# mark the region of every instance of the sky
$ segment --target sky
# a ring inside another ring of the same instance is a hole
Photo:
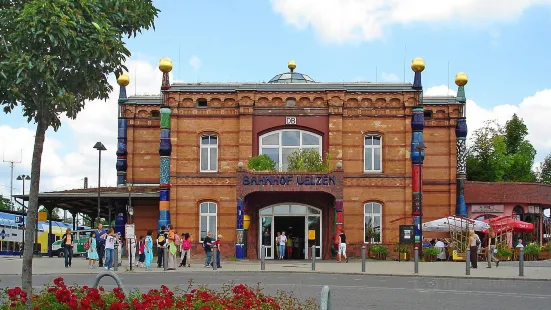
[[[537,150],[536,162],[540,161],[551,152],[551,137],[545,129],[551,115],[551,0],[415,0],[242,0],[226,1],[156,0],[155,4],[161,11],[155,22],[156,28],[126,41],[132,55],[127,61],[131,83],[128,87],[128,95],[159,94],[161,75],[156,65],[161,57],[170,57],[174,64],[171,80],[191,82],[263,82],[287,70],[287,61],[296,60],[298,72],[304,73],[321,82],[364,81],[411,82],[413,75],[408,65],[414,57],[423,57],[427,65],[422,79],[426,96],[455,95],[454,75],[459,72],[466,72],[470,79],[466,87],[468,127],[471,133],[486,120],[496,120],[503,124],[514,112],[524,119],[529,131],[529,139]],[[90,186],[98,186],[98,153],[92,147],[99,140],[108,148],[102,155],[101,186],[116,186],[117,88],[109,100],[88,102],[75,121],[63,118],[63,125],[58,131],[48,130],[42,160],[40,191],[62,190],[82,187],[84,177],[88,177]],[[0,113],[0,193],[8,198],[10,191],[10,161],[15,161],[13,194],[22,193],[23,183],[14,179],[19,175],[30,174],[35,125],[27,123],[19,109],[10,114]],[[26,181],[25,192],[30,190]],[[110,81],[115,85],[114,75]]]

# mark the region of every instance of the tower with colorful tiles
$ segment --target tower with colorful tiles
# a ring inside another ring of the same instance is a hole
[[[458,118],[455,129],[456,139],[456,162],[456,215],[467,217],[467,208],[464,195],[464,187],[467,175],[466,159],[467,155],[466,148],[466,139],[468,131],[466,120],[466,99],[464,86],[468,83],[468,75],[460,71],[455,77],[455,82],[458,87],[456,99],[457,102],[462,105],[461,113],[461,117]]]
[[[421,78],[421,74],[425,67],[425,61],[421,58],[415,58],[412,62],[411,67],[414,72],[414,80],[412,88],[418,92],[418,102],[417,106],[413,108],[411,124],[412,132],[411,148],[412,174],[412,213],[415,239],[415,243],[420,249],[422,233],[422,200],[423,196],[422,189],[422,169],[424,157],[424,150],[425,148],[423,136],[424,122],[423,95]]]
[[[171,141],[171,110],[168,104],[168,91],[170,88],[169,74],[172,69],[172,61],[168,58],[162,58],[159,63],[159,68],[163,75],[162,78],[160,116],[160,144],[159,148],[160,162],[160,191],[159,195],[160,199],[159,206],[159,217],[158,228],[170,224],[170,177],[171,155],[172,148]]]
[[[117,149],[116,153],[117,157],[116,167],[117,173],[117,186],[119,187],[126,186],[127,180],[127,131],[128,121],[124,114],[124,106],[128,99],[126,92],[126,88],[130,82],[129,76],[125,73],[120,75],[117,79],[117,82],[120,87],[118,102],[118,134]],[[118,202],[115,209],[115,231],[124,234],[124,226],[126,222],[126,215],[125,204],[121,202]]]

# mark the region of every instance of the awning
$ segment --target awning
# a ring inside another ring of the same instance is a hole
[[[466,231],[467,230],[482,231],[487,229],[491,226],[484,222],[461,217],[451,216],[443,218],[424,223],[423,224],[423,231],[436,232]]]
[[[483,221],[487,223],[493,228],[495,233],[500,233],[507,232],[511,231],[519,233],[531,233],[534,229],[534,225],[531,223],[524,222],[511,217],[512,216],[502,216],[498,217],[492,218]]]

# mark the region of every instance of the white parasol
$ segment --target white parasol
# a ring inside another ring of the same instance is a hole
[[[437,232],[441,232],[460,231],[469,230],[480,231],[487,230],[490,226],[489,224],[481,221],[468,219],[466,218],[451,216],[443,218],[424,223],[423,224],[423,231]]]

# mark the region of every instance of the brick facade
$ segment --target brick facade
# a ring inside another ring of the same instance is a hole
[[[170,211],[172,223],[178,233],[192,232],[196,240],[199,233],[199,203],[206,201],[216,202],[218,209],[218,233],[224,235],[225,246],[232,247],[236,240],[237,199],[244,198],[246,202],[246,212],[252,218],[248,238],[254,242],[258,240],[258,209],[279,202],[301,201],[306,204],[315,204],[324,210],[324,259],[329,257],[333,229],[335,199],[343,199],[344,223],[351,250],[364,243],[364,204],[368,202],[382,203],[382,243],[392,244],[398,241],[398,225],[411,223],[411,205],[412,201],[410,148],[411,142],[411,114],[419,99],[419,93],[412,91],[410,84],[373,84],[369,83],[288,85],[250,84],[173,84],[167,96],[172,113],[171,130],[172,149]],[[332,159],[330,164],[337,181],[335,185],[291,186],[284,189],[281,185],[243,186],[243,177],[253,174],[237,169],[240,162],[246,167],[249,158],[259,154],[259,135],[278,129],[298,129],[315,133],[322,137],[322,151],[329,153]],[[425,100],[426,119],[424,136],[426,145],[423,177],[424,207],[424,220],[428,221],[452,214],[455,209],[455,121],[462,113],[454,98],[443,97]],[[128,181],[134,183],[159,183],[159,121],[156,117],[160,101],[160,97],[130,97],[124,108],[128,121]],[[382,172],[364,173],[364,138],[368,133],[382,136]],[[218,136],[218,168],[216,172],[200,172],[200,138],[204,133]],[[152,218],[159,206],[135,207],[137,230],[152,225]],[[250,244],[248,257],[257,257],[256,245]],[[290,116],[296,117],[296,125],[287,125],[285,119]],[[205,99],[209,107],[197,107],[197,99]],[[294,106],[286,106],[286,100],[291,97],[297,102]],[[342,170],[337,169],[337,163],[342,163]]]

